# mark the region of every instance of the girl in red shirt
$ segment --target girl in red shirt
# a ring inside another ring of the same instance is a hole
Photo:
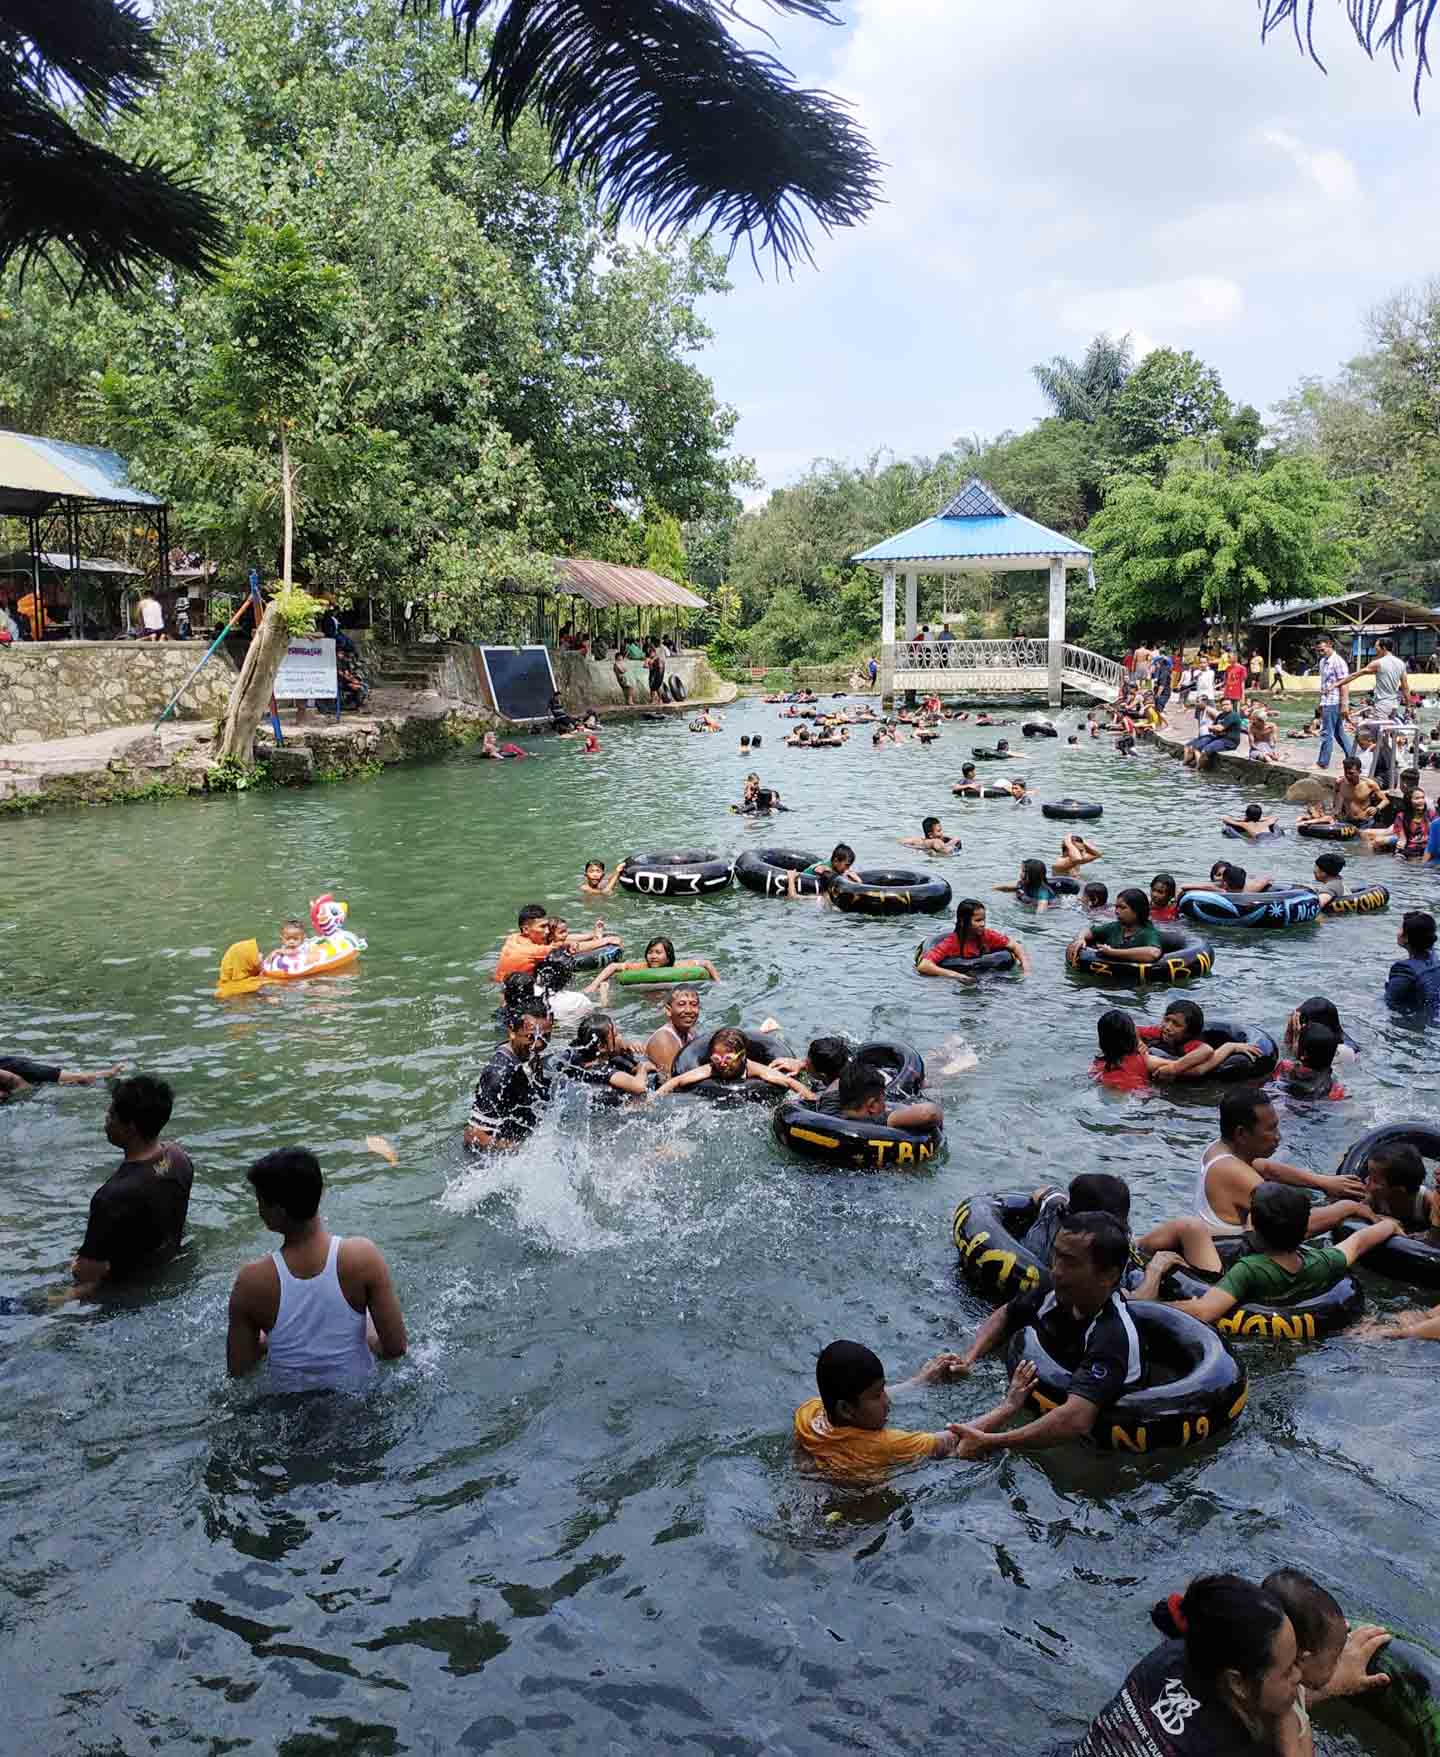
[[[1150,904],[1150,919],[1152,923],[1172,922],[1178,919],[1177,911],[1178,883],[1172,874],[1162,872],[1153,876],[1149,886]]]

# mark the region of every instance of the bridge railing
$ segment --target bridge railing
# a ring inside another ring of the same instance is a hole
[[[1046,639],[1016,639],[1001,640],[905,641],[895,643],[894,666],[897,673],[906,671],[1024,669],[1043,669],[1048,665],[1049,643]]]
[[[1063,669],[1068,672],[1081,674],[1109,687],[1118,695],[1125,679],[1123,667],[1118,663],[1084,648],[1066,643],[1063,649],[1062,660]]]

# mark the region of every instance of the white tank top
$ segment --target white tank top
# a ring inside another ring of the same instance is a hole
[[[1215,1158],[1227,1156],[1229,1150],[1222,1141],[1206,1149],[1201,1155],[1193,1206],[1194,1210],[1205,1223],[1213,1237],[1239,1237],[1247,1231],[1245,1224],[1223,1220],[1215,1212],[1208,1199],[1207,1177],[1210,1166]]]
[[[337,1264],[341,1237],[332,1235],[324,1269],[312,1278],[298,1278],[291,1273],[280,1250],[270,1253],[281,1284],[279,1310],[268,1340],[268,1363],[272,1388],[288,1391],[330,1388],[360,1388],[375,1371],[375,1359],[366,1340],[367,1314],[351,1308],[339,1282]]]

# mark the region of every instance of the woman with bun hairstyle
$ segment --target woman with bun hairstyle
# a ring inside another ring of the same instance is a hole
[[[1183,1595],[1176,1592],[1153,1608],[1152,1620],[1167,1638],[1132,1669],[1121,1689],[1077,1742],[1053,1747],[1046,1757],[1132,1757],[1140,1751],[1171,1757],[1310,1757],[1310,1736],[1300,1734],[1295,1709],[1301,1678],[1300,1650],[1294,1629],[1278,1597],[1238,1576],[1223,1574],[1197,1578]]]

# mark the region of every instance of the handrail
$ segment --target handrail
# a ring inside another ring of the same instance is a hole
[[[1048,664],[1049,644],[1047,640],[1017,638],[1005,640],[908,641],[896,643],[894,649],[894,667],[896,671],[954,669],[1045,668]]]

